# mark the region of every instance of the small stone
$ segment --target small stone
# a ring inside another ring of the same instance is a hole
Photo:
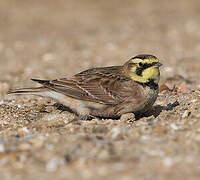
[[[48,62],[46,61],[51,61],[55,59],[55,55],[51,53],[47,53],[43,55],[42,60]]]
[[[171,125],[170,123],[170,127],[175,130],[177,130],[181,129],[181,127],[176,125],[177,124],[172,123]]]
[[[177,92],[182,93],[186,93],[191,91],[191,89],[184,84],[181,84],[181,85],[177,87]]]
[[[168,167],[171,167],[172,166],[174,162],[173,162],[172,158],[168,157],[165,157],[163,160],[163,164]]]
[[[120,121],[125,122],[127,123],[128,121],[128,123],[131,122],[135,121],[135,117],[134,113],[127,113],[122,115],[121,114]]]
[[[166,84],[162,84],[159,89],[161,89],[159,91],[161,92],[167,90],[169,90],[169,88]]]
[[[57,170],[58,162],[57,158],[53,158],[49,160],[46,165],[46,170],[50,172],[55,171]]]
[[[0,105],[3,105],[4,103],[4,101],[2,100],[0,100]]]
[[[175,68],[167,66],[162,69],[165,71],[171,73],[175,70],[173,69]]]
[[[188,110],[184,111],[184,113],[182,114],[182,118],[185,118],[189,116],[191,112],[190,112]]]
[[[29,133],[29,129],[28,131],[27,127],[25,127],[21,128],[22,131],[26,133]]]
[[[109,137],[110,135],[112,139],[115,140],[119,140],[123,139],[120,128],[116,127],[115,128],[111,128],[113,129],[109,132]]]
[[[3,153],[5,150],[5,148],[3,144],[0,144],[0,153]]]

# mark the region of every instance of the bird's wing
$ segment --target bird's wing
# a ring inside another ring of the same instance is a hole
[[[71,97],[76,99],[88,101],[96,102],[104,104],[111,104],[113,105],[123,101],[125,97],[126,89],[122,84],[126,81],[127,81],[131,80],[124,76],[122,72],[122,67],[120,66],[113,66],[111,67],[90,69],[77,74],[71,78],[65,78],[57,79],[49,81],[45,80],[41,80],[33,79],[35,81],[43,85],[43,86]]]

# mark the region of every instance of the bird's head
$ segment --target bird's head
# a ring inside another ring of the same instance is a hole
[[[127,75],[128,76],[133,80],[140,83],[147,83],[151,81],[152,81],[156,84],[158,84],[160,77],[160,73],[159,68],[162,64],[160,63],[158,58],[152,55],[145,54],[141,54],[132,58],[127,62],[124,65],[124,70]]]

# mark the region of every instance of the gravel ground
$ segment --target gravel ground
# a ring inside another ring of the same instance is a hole
[[[151,0],[127,0],[123,2],[119,0],[101,1],[87,0],[81,1],[65,0],[45,0],[41,1],[13,0],[1,0],[0,7],[0,139],[0,179],[49,179],[120,179],[124,180],[135,179],[200,179],[200,54],[200,0],[167,1]],[[83,70],[94,67],[124,64],[127,59],[141,53],[153,54],[159,57],[164,65],[161,69],[160,93],[152,111],[134,121],[131,116],[123,116],[120,120],[104,119],[94,119],[90,121],[81,120],[72,122],[74,114],[67,111],[62,111],[55,105],[53,100],[31,96],[19,96],[7,95],[8,89],[21,87],[38,86],[28,79],[31,78],[51,79],[70,76]]]

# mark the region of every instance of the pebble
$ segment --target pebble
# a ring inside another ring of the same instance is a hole
[[[0,100],[0,105],[4,104],[4,101],[2,100]]]
[[[181,85],[177,87],[177,92],[182,93],[186,93],[191,91],[191,89],[184,84],[181,84]]]
[[[162,84],[159,89],[161,89],[159,91],[161,92],[167,90],[169,90],[169,88],[166,84]]]
[[[163,164],[168,167],[171,167],[174,163],[172,159],[173,158],[167,157],[163,159]]]
[[[5,150],[5,148],[3,144],[0,144],[0,153],[3,153]]]
[[[112,128],[112,129],[109,133],[112,139],[114,140],[118,140],[122,139],[122,135],[120,129],[121,128],[116,127]]]
[[[21,128],[22,131],[26,133],[29,133],[29,129],[28,131],[27,127],[25,127]]]
[[[51,61],[55,59],[55,55],[51,53],[47,53],[43,55],[42,60],[46,62],[49,61]]]
[[[128,123],[126,122],[134,121],[135,120],[135,116],[134,113],[125,113],[127,114],[122,114],[120,118],[120,121],[124,122]]]
[[[185,113],[182,114],[182,118],[185,118],[189,116],[190,112],[187,110],[183,112]]]
[[[175,130],[177,130],[181,129],[181,127],[176,125],[177,124],[172,123],[171,125],[170,123],[170,127]]]
[[[46,164],[46,170],[50,172],[53,172],[57,170],[58,166],[63,164],[65,162],[63,161],[62,163],[61,159],[59,159],[54,157],[50,159]]]

